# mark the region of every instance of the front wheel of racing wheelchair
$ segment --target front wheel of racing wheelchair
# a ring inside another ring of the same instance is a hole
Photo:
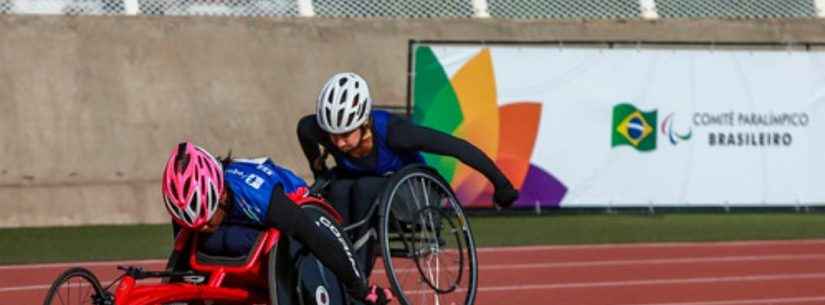
[[[433,168],[423,165],[411,165],[400,170],[391,176],[385,189],[378,199],[378,237],[380,241],[384,267],[389,282],[401,305],[473,305],[476,297],[478,272],[476,246],[469,222],[460,203],[449,185]]]

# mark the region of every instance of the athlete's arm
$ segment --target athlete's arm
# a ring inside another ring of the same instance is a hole
[[[492,160],[479,149],[467,141],[433,129],[416,125],[404,119],[393,116],[388,129],[388,144],[392,149],[411,151],[421,151],[454,157],[483,174],[493,185],[496,190],[496,202],[505,205],[511,204],[517,197],[517,193],[508,179],[498,168]]]
[[[325,170],[320,159],[321,155],[321,151],[319,145],[326,135],[317,123],[315,115],[307,115],[298,122],[297,133],[300,144],[304,154],[307,159],[310,168],[314,176],[316,177]]]
[[[288,198],[284,192],[281,185],[274,188],[270,201],[269,208],[264,224],[268,226],[277,228],[282,232],[296,239],[304,245],[327,267],[340,279],[344,282],[352,296],[361,299],[369,292],[366,279],[362,278],[354,263],[347,258],[353,257],[352,253],[347,253],[353,249],[347,249],[338,242],[331,243],[326,241],[316,224],[308,216],[304,214],[300,207]]]

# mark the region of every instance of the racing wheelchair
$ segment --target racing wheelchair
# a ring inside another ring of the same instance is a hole
[[[198,233],[181,230],[175,241],[175,250],[169,260],[170,266],[179,261],[188,263],[188,270],[145,271],[134,267],[118,267],[124,273],[105,288],[93,273],[83,268],[71,268],[55,279],[45,298],[45,305],[91,304],[96,305],[151,305],[185,303],[194,304],[348,305],[358,303],[347,296],[339,281],[307,251],[274,228],[261,231],[254,246],[247,255],[240,257],[214,257],[197,251]],[[353,237],[355,251],[373,251],[381,256],[385,279],[402,305],[472,305],[476,297],[478,271],[475,244],[468,220],[451,188],[434,169],[421,165],[411,165],[393,174],[386,188],[370,208],[366,217],[344,228],[339,228],[340,216],[331,206],[313,192],[295,200],[319,225],[330,225],[343,234]],[[161,283],[137,283],[146,278],[163,278]],[[366,268],[371,269],[378,263],[374,260]],[[316,183],[313,190],[324,186]]]

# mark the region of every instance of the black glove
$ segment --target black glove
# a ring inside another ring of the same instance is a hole
[[[511,186],[507,185],[509,186],[504,187],[496,188],[493,198],[495,203],[499,206],[504,208],[508,208],[518,199],[519,195],[518,191]]]
[[[310,194],[317,195],[321,194],[328,185],[337,178],[335,173],[331,170],[326,170],[315,175],[315,181],[309,188]]]
[[[389,302],[393,300],[393,295],[390,289],[380,287],[376,285],[369,286],[368,292],[363,300],[366,305],[385,305],[389,303]]]

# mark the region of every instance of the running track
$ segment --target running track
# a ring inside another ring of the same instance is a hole
[[[825,240],[804,240],[716,243],[674,243],[618,245],[552,246],[498,248],[479,248],[479,293],[476,305],[532,305],[537,304],[584,305],[608,304],[620,305],[825,305]],[[106,283],[115,276],[115,265],[126,264],[145,266],[150,269],[160,270],[164,262],[156,260],[145,261],[111,262],[0,266],[0,305],[16,305],[41,304],[45,293],[52,280],[67,267],[78,265],[90,268]]]

